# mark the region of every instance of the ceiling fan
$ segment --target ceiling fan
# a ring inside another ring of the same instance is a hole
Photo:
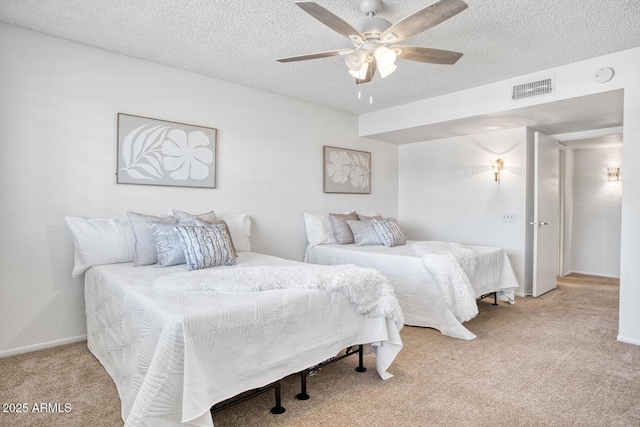
[[[341,49],[283,58],[276,60],[283,63],[337,56],[345,56],[345,62],[351,75],[356,78],[356,84],[368,83],[372,79],[377,69],[383,79],[397,69],[395,62],[396,58],[427,63],[442,64],[454,64],[461,57],[462,53],[423,47],[394,44],[429,29],[461,12],[469,6],[462,0],[439,0],[412,14],[395,24],[376,16],[382,5],[382,0],[362,0],[360,9],[367,16],[361,19],[353,26],[313,1],[297,1],[296,4],[312,16],[330,28],[351,40],[356,49]]]

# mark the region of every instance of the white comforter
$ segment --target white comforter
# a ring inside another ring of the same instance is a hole
[[[438,330],[444,335],[467,340],[473,339],[477,336],[469,331],[456,316],[446,302],[442,287],[427,268],[423,264],[423,256],[414,253],[413,245],[421,242],[407,241],[406,245],[392,247],[327,244],[308,247],[305,256],[305,261],[316,264],[334,265],[341,264],[351,264],[378,269],[390,279],[401,307],[407,325],[430,327]],[[512,303],[515,302],[513,290],[519,286],[505,251],[499,248],[476,246],[462,246],[473,251],[475,258],[474,268],[469,280],[477,297],[493,292],[497,292],[498,299]]]
[[[207,290],[184,292],[153,286],[154,281],[164,276],[185,271],[183,265],[166,268],[134,267],[130,264],[114,264],[90,268],[85,277],[85,291],[89,348],[104,366],[114,380],[122,401],[122,416],[127,426],[173,426],[178,425],[213,426],[209,409],[212,405],[245,391],[265,385],[319,363],[351,345],[370,343],[376,354],[376,367],[382,379],[391,376],[387,370],[402,346],[398,326],[394,320],[383,317],[368,317],[358,313],[349,299],[343,293],[304,289],[279,289],[260,292],[240,292]],[[215,267],[222,269],[261,265],[301,265],[294,262],[259,254],[241,252],[236,267]]]

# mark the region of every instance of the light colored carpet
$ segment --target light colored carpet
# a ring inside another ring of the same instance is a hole
[[[365,356],[366,373],[356,373],[357,357],[351,357],[321,369],[317,375],[308,378],[309,401],[298,401],[294,397],[299,391],[299,376],[288,377],[283,382],[283,415],[272,415],[273,391],[214,414],[215,427],[246,426],[510,426],[640,426],[640,347],[616,341],[618,321],[618,286],[616,280],[573,275],[560,279],[558,288],[538,298],[518,298],[515,306],[502,303],[496,307],[488,299],[479,303],[480,315],[465,325],[479,337],[469,342],[442,336],[439,332],[428,328],[406,327],[401,331],[404,347],[390,369],[394,377],[384,382],[376,375],[374,355]],[[79,343],[0,360],[0,394],[2,403],[27,403],[30,408],[38,402],[70,404],[72,411],[59,413],[0,413],[0,426],[121,426],[120,403],[114,384],[101,366],[86,348],[86,343]]]

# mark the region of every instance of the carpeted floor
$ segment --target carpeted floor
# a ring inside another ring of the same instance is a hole
[[[439,332],[428,328],[404,327],[401,334],[405,346],[389,370],[395,376],[384,382],[375,371],[373,354],[365,357],[366,373],[354,372],[357,361],[355,356],[325,367],[308,380],[309,401],[298,401],[293,396],[299,392],[299,376],[288,377],[283,382],[284,414],[272,416],[273,392],[267,393],[215,414],[215,427],[246,426],[510,426],[640,426],[640,347],[616,341],[618,322],[618,285],[616,280],[572,275],[560,279],[558,288],[538,298],[518,298],[515,306],[502,303],[496,307],[488,299],[480,302],[480,316],[464,324],[478,336],[474,341],[464,341],[442,336]],[[79,343],[0,360],[0,393],[3,410],[0,414],[0,426],[121,426],[120,403],[115,387],[109,376],[86,348],[86,343]],[[26,403],[27,413],[4,412],[10,403]],[[53,412],[35,412],[33,406],[42,402]]]

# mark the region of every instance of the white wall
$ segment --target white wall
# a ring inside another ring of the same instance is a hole
[[[521,128],[401,145],[399,155],[399,220],[408,237],[414,240],[432,240],[451,241],[465,244],[502,247],[507,252],[520,285],[517,293],[524,294],[525,277],[526,197],[527,128]],[[496,183],[489,162],[497,158],[503,159],[505,167],[501,174],[500,181]],[[502,222],[502,213],[515,214],[515,222]]]
[[[397,178],[398,146],[357,137],[357,116],[97,49],[0,24],[0,140],[2,144],[0,198],[0,271],[0,356],[78,340],[86,333],[82,279],[71,279],[73,256],[72,238],[62,219],[67,215],[97,218],[124,218],[128,210],[158,215],[174,208],[196,213],[213,209],[218,213],[248,213],[253,220],[252,250],[301,261],[305,247],[303,211],[342,212],[351,209],[376,210],[387,216],[397,215]],[[218,189],[203,189],[115,184],[117,112],[218,128]],[[323,144],[372,152],[372,195],[322,194],[322,148]]]
[[[573,205],[570,268],[572,272],[612,277],[620,277],[620,246],[622,191],[623,181],[608,181],[607,168],[613,166],[622,167],[622,147],[614,147],[573,150]]]
[[[388,139],[389,133],[399,130],[409,130],[430,124],[512,110],[515,104],[510,98],[511,86],[551,75],[555,75],[556,89],[553,95],[518,101],[518,108],[620,89],[624,89],[624,103],[623,156],[626,167],[622,202],[621,241],[619,340],[640,345],[640,312],[637,308],[640,304],[640,288],[637,284],[640,276],[640,264],[637,260],[640,248],[640,168],[628,166],[640,163],[640,47],[587,60],[504,81],[367,114],[360,117],[359,130],[361,136],[383,135]],[[605,84],[596,82],[593,78],[594,72],[603,67],[612,67],[615,72],[614,78]]]

